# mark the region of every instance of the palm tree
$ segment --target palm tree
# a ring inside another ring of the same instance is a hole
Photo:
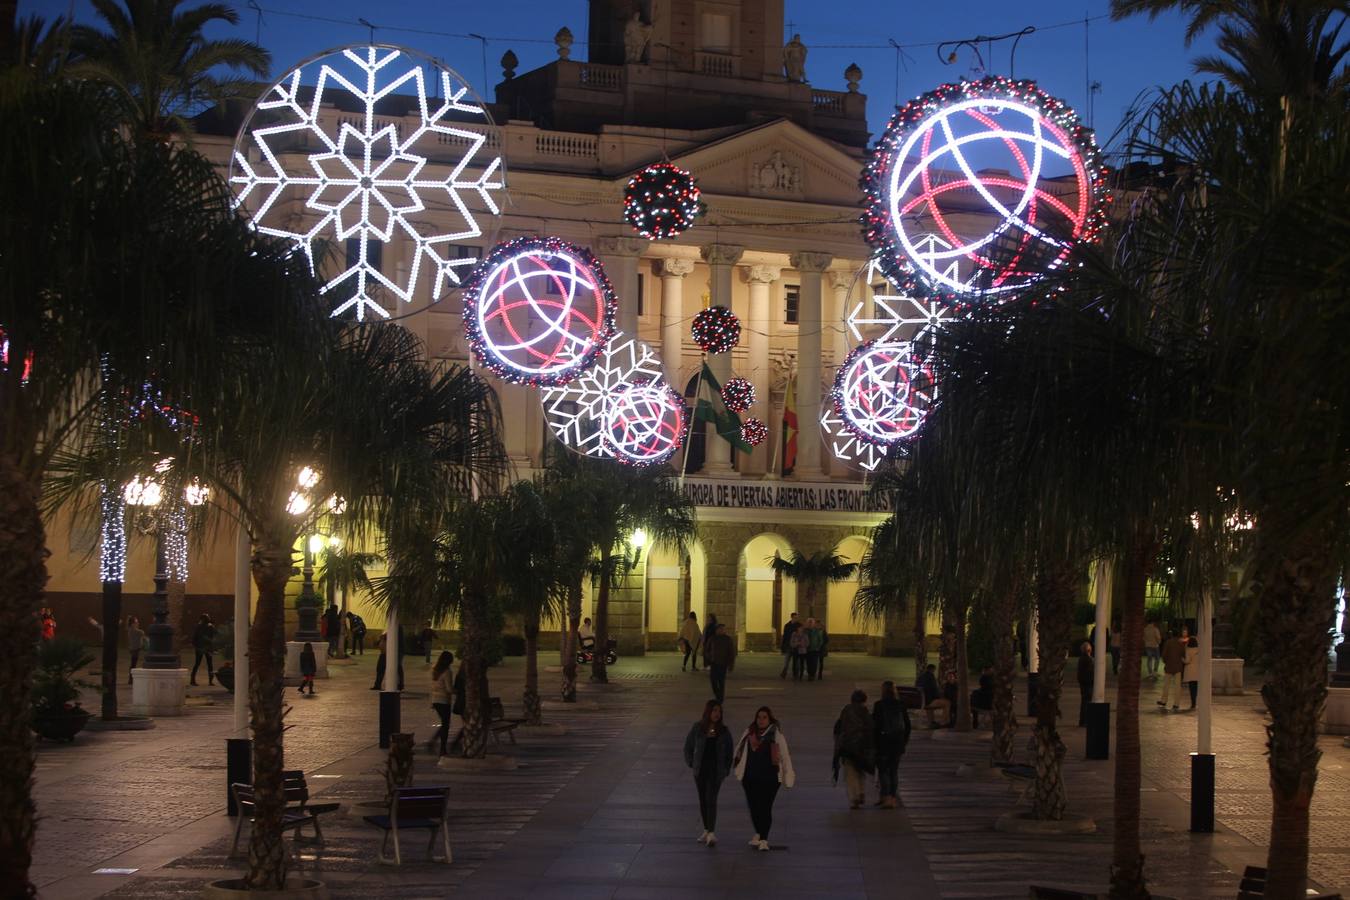
[[[768,560],[772,569],[797,584],[801,593],[798,606],[805,606],[807,617],[814,617],[816,601],[828,584],[850,580],[858,570],[858,563],[845,563],[842,558],[832,552],[821,550],[808,555],[795,552],[790,560],[784,560],[777,554]]]
[[[138,134],[166,141],[171,134],[191,135],[191,117],[209,106],[256,93],[256,84],[248,78],[218,76],[219,69],[241,71],[259,79],[268,76],[271,54],[254,43],[239,39],[207,40],[203,31],[214,22],[238,24],[238,15],[231,7],[213,2],[182,10],[184,0],[93,0],[94,9],[109,30],[105,32],[89,26],[78,25],[71,27],[72,73],[108,88],[125,121]]]
[[[564,703],[576,702],[578,630],[581,624],[584,581],[590,574],[592,550],[596,542],[596,522],[588,495],[590,483],[575,466],[570,451],[555,445],[547,450],[548,458],[541,487],[552,519],[556,522],[567,522],[566,527],[556,530],[557,543],[554,552],[558,580],[564,593],[564,636],[561,648],[561,665],[563,673],[560,696]]]

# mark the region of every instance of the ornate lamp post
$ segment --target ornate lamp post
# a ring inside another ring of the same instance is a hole
[[[318,641],[321,637],[318,625],[319,603],[313,584],[315,545],[312,536],[307,536],[303,544],[302,588],[296,603],[297,627],[293,640],[299,642]],[[312,505],[308,493],[320,480],[320,474],[310,466],[302,468],[297,478],[298,488],[291,496],[287,511],[293,515],[300,516],[308,513]]]

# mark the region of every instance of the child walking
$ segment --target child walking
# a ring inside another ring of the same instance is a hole
[[[300,669],[302,677],[299,693],[304,694],[307,686],[309,695],[314,695],[314,680],[317,673],[317,663],[316,656],[311,643],[306,641],[300,655]]]

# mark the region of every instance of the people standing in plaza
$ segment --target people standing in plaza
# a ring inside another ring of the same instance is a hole
[[[773,806],[780,787],[791,788],[795,782],[795,773],[793,769],[787,741],[780,724],[774,717],[769,707],[763,706],[757,710],[754,720],[738,742],[734,758],[734,770],[737,778],[742,782],[755,832],[750,843],[761,851],[770,850],[768,839],[771,830]]]
[[[809,651],[809,635],[804,625],[800,625],[792,634],[790,645],[792,656],[792,666],[793,680],[802,681],[806,671],[806,662]]]
[[[697,613],[691,610],[682,625],[679,636],[684,654],[682,665],[682,672],[686,670],[692,655],[693,671],[699,671],[698,654],[703,642],[703,635],[697,620]]]
[[[702,637],[704,652],[704,660],[705,668],[708,664],[707,659],[707,652],[708,648],[711,644],[712,638],[715,636],[718,623],[716,615],[709,613],[705,624],[704,624]]]
[[[1093,646],[1091,642],[1085,641],[1080,645],[1080,654],[1077,665],[1077,679],[1080,691],[1079,717],[1078,724],[1081,728],[1086,726],[1088,706],[1091,702],[1094,687],[1095,673],[1095,663],[1092,654]]]
[[[872,714],[875,731],[879,796],[878,805],[889,810],[899,806],[898,789],[898,766],[907,746],[912,727],[905,704],[899,699],[893,681],[885,681],[882,685],[881,699],[874,704]]]
[[[867,695],[863,690],[853,690],[850,701],[842,710],[834,726],[834,779],[837,784],[839,767],[844,770],[846,791],[851,809],[859,809],[866,800],[867,777],[876,770],[876,731],[873,719],[866,705]]]
[[[806,621],[807,651],[806,658],[807,680],[812,681],[816,680],[821,660],[821,654],[824,644],[824,632],[819,627],[815,618],[811,617]]]
[[[424,622],[423,626],[419,634],[419,642],[424,654],[426,663],[430,665],[436,634],[432,627],[432,623],[429,620]]]
[[[350,611],[347,613],[348,625],[348,630],[351,640],[351,654],[356,655],[364,655],[364,639],[367,629],[362,617]]]
[[[1179,638],[1174,635],[1168,638],[1162,647],[1163,679],[1162,695],[1157,704],[1165,712],[1170,700],[1172,711],[1178,711],[1181,691],[1181,678],[1183,673],[1185,657],[1185,649]]]
[[[130,663],[129,670],[138,666],[140,656],[145,640],[145,632],[141,629],[138,617],[130,616],[127,621],[127,644],[130,657]],[[128,685],[132,683],[132,677],[129,671]]]
[[[1160,659],[1160,648],[1162,640],[1161,632],[1156,622],[1151,620],[1146,623],[1143,633],[1143,647],[1147,663],[1147,673],[1152,679],[1157,677]]]
[[[312,696],[314,692],[314,682],[317,671],[317,661],[315,653],[311,642],[305,642],[299,658],[300,671],[302,678],[298,693],[304,695],[308,686],[308,693]]]
[[[683,751],[686,765],[692,769],[698,794],[703,831],[699,839],[709,847],[715,846],[717,839],[715,834],[718,796],[721,784],[733,767],[733,743],[729,730],[723,720],[723,707],[717,700],[708,700],[701,719],[692,726],[685,739]]]
[[[1195,710],[1197,703],[1198,696],[1199,652],[1197,639],[1190,634],[1187,627],[1183,625],[1180,639],[1183,647],[1183,666],[1182,683],[1189,690],[1190,703],[1189,710]]]
[[[323,617],[324,628],[328,646],[329,657],[337,655],[341,636],[341,613],[335,604],[330,603]]]
[[[936,666],[930,663],[918,677],[915,684],[923,696],[924,709],[930,728],[942,727],[936,720],[936,714],[941,712],[944,722],[950,717],[952,713],[950,700],[943,696],[938,684],[936,676]]]
[[[192,641],[195,653],[195,661],[190,677],[190,685],[197,685],[196,676],[201,663],[205,661],[208,674],[208,684],[214,684],[213,658],[213,644],[216,634],[216,630],[208,614],[202,614],[193,632]]]
[[[725,700],[725,686],[727,674],[734,669],[736,650],[735,642],[727,633],[724,625],[718,624],[711,640],[704,642],[704,660],[708,669],[713,693],[719,704]]]
[[[784,657],[782,669],[780,673],[780,679],[786,679],[789,667],[795,656],[792,643],[794,634],[801,626],[798,612],[792,612],[787,623],[783,626],[780,644],[780,651]]]
[[[431,705],[438,715],[440,723],[439,729],[427,743],[428,750],[439,744],[439,754],[443,756],[447,755],[447,746],[450,730],[450,721],[454,704],[454,674],[451,668],[455,658],[450,651],[442,651],[431,671]]]

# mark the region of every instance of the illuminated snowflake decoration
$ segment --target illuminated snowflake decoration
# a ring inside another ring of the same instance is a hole
[[[599,458],[616,458],[633,464],[650,464],[669,457],[683,441],[683,425],[673,434],[674,446],[667,447],[671,409],[678,396],[663,381],[661,361],[646,344],[616,333],[590,369],[566,385],[544,388],[541,398],[548,427],[561,442],[578,453]],[[679,402],[680,423],[685,421],[683,401]]]
[[[864,303],[860,298],[846,318],[846,324],[855,340],[861,343],[868,340],[868,331],[873,328],[881,331],[870,339],[877,343],[889,343],[907,340],[919,341],[936,333],[952,315],[952,308],[930,297],[921,299],[913,296],[884,293],[879,290],[873,293],[873,317],[866,317]],[[875,284],[880,269],[873,260],[868,269],[868,283]],[[930,236],[931,244],[946,246],[940,239]],[[948,266],[953,272],[957,263],[953,262]]]
[[[376,296],[382,293],[411,303],[423,268],[429,268],[433,301],[477,261],[456,246],[485,234],[480,219],[500,216],[496,194],[504,189],[501,159],[490,150],[493,122],[459,75],[422,55],[391,46],[359,46],[336,50],[301,64],[269,89],[255,105],[236,138],[229,177],[237,205],[247,208],[259,232],[293,241],[316,269],[316,248],[335,240],[346,247],[337,256],[342,267],[322,288],[336,297],[334,317],[352,310],[359,321],[369,313],[384,319],[390,315]],[[385,246],[403,245],[407,267],[392,278],[381,269]],[[435,72],[434,95],[429,97],[427,71]]]
[[[463,295],[463,320],[470,347],[482,362],[505,380],[552,387],[572,380],[594,362],[613,333],[617,299],[599,261],[589,251],[554,238],[523,237],[499,244],[472,273]]]
[[[917,355],[915,345],[907,343],[889,344],[868,343],[856,348],[839,368],[832,393],[835,408],[845,428],[862,440],[888,447],[915,436],[937,396],[931,367]]]
[[[823,431],[829,441],[831,449],[836,458],[848,463],[856,465],[869,472],[874,470],[893,453],[895,448],[862,438],[846,427],[843,420],[832,403],[824,403],[822,407],[820,422]]]
[[[885,274],[902,294],[931,295],[943,302],[962,304],[984,299],[1001,300],[1023,291],[1066,262],[1076,243],[1094,240],[1104,221],[1106,175],[1091,130],[1082,125],[1072,107],[1040,91],[1034,83],[993,76],[978,81],[944,85],[898,109],[868,160],[861,183],[868,197],[862,221],[866,240],[873,246]],[[942,242],[923,240],[936,233]]]

